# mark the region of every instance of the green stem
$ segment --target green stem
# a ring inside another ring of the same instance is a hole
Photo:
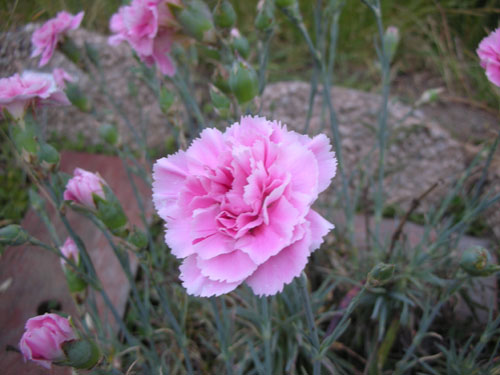
[[[266,375],[273,375],[273,370],[271,347],[272,332],[271,325],[271,320],[269,315],[268,302],[267,297],[261,297],[262,316],[263,314],[262,332],[264,344],[265,366],[265,371]]]
[[[311,304],[310,297],[307,285],[307,276],[303,272],[300,278],[300,290],[304,306],[306,317],[307,322],[312,340],[313,348],[314,346],[313,369],[313,375],[321,375],[321,360],[319,356],[320,346],[320,342],[316,325],[315,326],[314,316]]]

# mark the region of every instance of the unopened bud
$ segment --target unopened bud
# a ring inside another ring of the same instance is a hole
[[[117,127],[111,124],[103,124],[103,125],[99,127],[99,134],[102,139],[107,143],[110,145],[116,145],[118,141],[119,136],[118,132]]]
[[[460,263],[461,268],[471,276],[488,276],[500,271],[500,266],[496,265],[492,263],[492,259],[490,253],[485,249],[479,246],[476,246],[465,251],[462,256]]]
[[[140,249],[144,248],[147,246],[148,242],[148,238],[146,234],[142,231],[136,228],[134,228],[129,235],[127,239],[129,243]]]
[[[77,108],[83,112],[90,112],[91,106],[89,100],[81,90],[77,84],[72,83],[68,83],[66,86],[65,92],[68,98],[73,105]]]
[[[0,228],[0,245],[4,245],[17,246],[22,245],[30,241],[31,237],[28,232],[27,232],[19,225],[15,224],[11,224],[4,227]]]
[[[100,352],[97,346],[93,341],[85,339],[78,339],[76,340],[68,341],[62,344],[62,348],[65,355],[66,359],[59,364],[69,366],[79,369],[90,369],[96,365],[100,359]]]
[[[59,153],[54,147],[47,143],[41,144],[37,154],[39,163],[45,170],[54,171],[56,170],[59,163],[60,159]]]
[[[112,191],[107,185],[102,185],[105,197],[104,199],[97,194],[93,194],[94,202],[97,208],[97,215],[99,218],[112,233],[119,236],[123,236],[124,232],[123,230],[128,221],[128,220],[119,201]]]
[[[369,272],[367,279],[367,283],[371,286],[377,287],[386,283],[391,280],[395,269],[395,265],[391,264],[379,263]]]
[[[272,27],[274,23],[274,4],[272,0],[262,0],[259,3],[257,16],[255,22],[255,27],[259,30],[264,31]]]
[[[162,87],[160,91],[159,100],[160,107],[163,113],[167,115],[168,112],[175,100],[175,96],[173,92],[169,90],[164,87]]]
[[[221,116],[225,118],[229,116],[230,105],[230,101],[228,97],[215,87],[211,87],[210,90],[210,96],[214,107],[216,112]]]
[[[239,103],[245,103],[253,99],[257,95],[258,91],[258,80],[257,75],[254,69],[249,65],[245,64],[242,62],[236,62],[233,66],[231,70],[229,81],[229,85],[233,93],[237,99]]]
[[[229,1],[225,0],[220,4],[217,5],[214,11],[214,21],[216,26],[222,28],[228,28],[233,26],[236,20],[236,14],[233,7]]]
[[[248,57],[250,50],[249,42],[248,41],[245,37],[241,35],[237,29],[233,29],[231,32],[231,45],[233,49],[237,51],[240,56],[245,59]]]
[[[186,31],[189,34],[200,41],[211,42],[215,41],[215,34],[213,28],[212,16],[210,10],[204,2],[200,0],[192,0],[187,3],[185,7],[176,11],[176,17],[179,22]]]
[[[393,26],[389,26],[391,27],[388,27],[385,33],[383,38],[384,48],[385,49],[388,60],[390,62],[392,61],[395,55],[399,42],[400,38],[399,33],[399,29]]]
[[[85,49],[88,59],[97,67],[101,66],[100,65],[99,51],[91,44],[87,42],[85,42]]]

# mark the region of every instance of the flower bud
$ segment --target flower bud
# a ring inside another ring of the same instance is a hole
[[[230,113],[230,99],[214,86],[210,87],[210,96],[215,110],[218,115],[224,118],[228,117]]]
[[[236,62],[233,66],[231,70],[229,81],[229,85],[233,93],[237,99],[240,104],[245,103],[253,99],[257,95],[258,91],[258,80],[257,75],[254,69],[250,66],[241,62]]]
[[[104,193],[104,199],[99,195],[94,195],[94,201],[97,207],[97,215],[109,230],[116,235],[121,236],[125,234],[123,230],[128,221],[128,220],[119,201],[107,184],[102,186]]]
[[[12,138],[15,145],[18,150],[23,156],[26,161],[30,161],[36,155],[38,148],[38,144],[35,130],[35,126],[30,122],[26,122],[23,126],[16,126],[12,127]],[[28,159],[28,155],[33,156]]]
[[[236,20],[236,14],[233,7],[229,1],[225,0],[223,2],[217,5],[214,11],[214,21],[216,26],[222,28],[228,28],[233,26]]]
[[[476,246],[465,251],[462,255],[460,263],[460,267],[471,276],[488,276],[500,271],[500,266],[492,264],[492,260],[491,255],[487,250],[479,246]]]
[[[101,355],[96,343],[90,340],[82,339],[67,341],[62,344],[62,349],[66,357],[64,361],[60,362],[61,365],[70,366],[77,369],[90,369],[93,367],[99,362]]]
[[[231,39],[231,45],[233,49],[237,51],[240,56],[245,59],[248,58],[249,53],[250,51],[250,47],[248,41],[245,37],[241,35],[237,29],[232,29],[231,34],[232,38]]]
[[[0,228],[0,245],[4,245],[17,246],[22,245],[30,241],[31,237],[28,232],[27,232],[19,225],[15,224],[11,224]]]
[[[162,87],[160,91],[159,100],[160,107],[163,113],[167,115],[168,112],[175,100],[175,96],[173,92],[169,90],[164,87]]]
[[[58,363],[65,360],[65,354],[62,347],[64,343],[72,341],[76,339],[75,335],[68,319],[53,313],[49,314],[46,314],[31,318],[26,322],[25,331],[19,343],[19,348],[25,360],[30,360],[48,369],[51,368],[52,363]]]
[[[91,109],[91,104],[86,96],[81,90],[77,84],[71,83],[67,83],[66,86],[65,92],[70,102],[77,108],[83,112],[89,112]]]
[[[392,26],[388,27],[385,33],[383,38],[384,48],[386,52],[388,60],[390,63],[392,61],[395,55],[400,38],[398,28],[394,27],[395,26]]]
[[[129,235],[127,239],[129,243],[130,243],[140,249],[144,248],[147,246],[148,242],[148,238],[146,234],[142,231],[136,228],[134,228]]]
[[[56,170],[60,160],[59,152],[55,148],[48,143],[41,144],[37,154],[39,163],[45,170],[54,171]]]
[[[391,280],[395,269],[395,265],[391,264],[379,263],[369,272],[367,279],[367,283],[371,286],[376,287],[385,284]]]
[[[85,206],[89,208],[95,208],[94,197],[95,196],[105,197],[103,187],[107,185],[105,181],[97,174],[89,172],[80,168],[76,168],[74,171],[74,175],[67,183],[63,196],[64,200],[71,201]]]
[[[265,0],[260,2],[259,3],[258,8],[258,12],[256,17],[255,24],[256,29],[263,31],[270,29],[274,23],[275,18],[274,17],[274,5],[273,1],[269,0]]]
[[[119,136],[117,128],[114,125],[110,124],[103,124],[99,129],[99,134],[103,141],[104,141],[110,145],[116,145],[118,141]]]
[[[200,41],[209,42],[215,41],[215,34],[213,29],[212,16],[210,10],[204,2],[200,0],[192,0],[187,3],[185,7],[176,11],[176,17],[179,22],[186,31],[189,34]]]

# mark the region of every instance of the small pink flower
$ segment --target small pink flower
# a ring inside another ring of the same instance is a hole
[[[489,80],[494,84],[500,88],[500,28],[498,28],[488,36],[483,39],[480,43],[477,51],[476,51],[480,59],[480,64],[486,71],[486,75]]]
[[[64,92],[58,88],[53,76],[47,73],[41,73],[26,71],[22,75],[16,74],[10,77],[0,79],[0,109],[3,110],[4,108],[15,118],[22,118],[28,106],[63,104],[68,106],[70,103]]]
[[[64,34],[68,31],[77,29],[80,25],[84,15],[83,11],[74,16],[67,12],[63,11],[58,13],[56,17],[49,20],[34,32],[31,40],[34,47],[31,57],[42,56],[38,66],[42,66],[46,65],[52,56],[58,42],[63,34]]]
[[[103,198],[105,197],[103,187],[107,183],[98,175],[79,168],[74,169],[74,175],[67,183],[63,196],[64,200],[74,201],[75,202],[91,208],[95,208],[93,197],[93,193]]]
[[[59,248],[62,254],[69,259],[78,264],[79,260],[79,251],[75,243],[71,237],[68,237],[62,247]],[[63,267],[65,266],[66,262],[62,257],[60,260]]]
[[[61,68],[57,68],[53,70],[53,76],[56,83],[59,88],[64,89],[65,89],[66,85],[66,82],[74,82],[77,80],[63,69]]]
[[[205,129],[187,150],[158,160],[154,165],[153,200],[160,217],[166,221],[165,240],[176,257],[184,259],[180,277],[189,294],[206,297],[228,293],[244,282],[258,295],[274,295],[301,273],[307,263],[309,255],[321,245],[323,238],[334,226],[311,208],[318,195],[328,187],[336,171],[336,160],[328,138],[322,134],[313,138],[290,131],[278,122],[259,117],[246,116],[222,133],[216,129]]]
[[[68,320],[56,314],[47,314],[31,318],[26,323],[25,328],[25,332],[20,340],[19,347],[23,356],[25,361],[30,360],[50,370],[52,362],[64,359],[64,353],[62,349],[62,343],[76,339],[75,335]]]
[[[117,13],[113,15],[110,21],[110,29],[114,35],[110,37],[108,41],[110,45],[116,45],[123,41],[127,41],[137,53],[143,62],[149,66],[157,64],[162,73],[171,76],[175,75],[175,67],[168,55],[175,35],[175,19],[168,7],[168,3],[179,5],[180,0],[133,0],[130,5],[121,7]]]

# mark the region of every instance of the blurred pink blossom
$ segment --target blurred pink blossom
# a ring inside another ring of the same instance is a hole
[[[49,20],[34,32],[31,40],[34,47],[31,57],[42,56],[38,66],[42,66],[46,65],[52,56],[58,42],[63,34],[70,30],[76,30],[80,25],[84,15],[83,11],[74,16],[65,11],[63,11],[58,13],[56,17]]]
[[[77,264],[78,264],[79,256],[79,251],[75,243],[71,237],[68,237],[65,241],[62,247],[60,247],[60,250],[63,255]],[[60,259],[62,267],[63,266],[65,266],[66,262],[63,258]]]
[[[480,59],[480,64],[486,71],[486,75],[489,80],[494,84],[500,88],[500,28],[498,28],[480,42],[477,52]]]
[[[66,82],[74,82],[77,80],[63,69],[61,68],[57,68],[53,70],[53,76],[56,83],[59,88],[64,89],[66,85]]]
[[[304,270],[310,254],[320,246],[324,237],[334,226],[311,208],[318,195],[328,187],[336,171],[336,160],[328,138],[323,133],[312,138],[289,130],[278,122],[259,117],[246,116],[222,133],[216,129],[205,129],[188,149],[156,161],[153,172],[153,200],[158,213],[166,222],[165,240],[174,255],[184,260],[180,268],[183,284],[189,294],[206,297],[228,293],[244,282],[258,295],[274,295]]]
[[[101,178],[99,174],[87,171],[80,168],[75,168],[73,177],[67,183],[63,196],[64,200],[72,201],[81,204],[90,208],[95,208],[93,193],[103,198],[105,197],[102,185],[106,185],[106,182]]]
[[[110,45],[117,45],[123,41],[127,41],[146,65],[150,66],[157,64],[162,73],[172,77],[175,73],[175,67],[168,54],[175,36],[175,19],[168,6],[169,3],[179,5],[181,4],[180,0],[133,0],[130,5],[122,6],[117,13],[113,15],[110,21],[110,29],[114,35],[110,37],[108,41]]]
[[[59,361],[64,359],[64,353],[62,349],[62,343],[76,339],[75,335],[68,320],[56,314],[50,314],[46,314],[31,318],[26,323],[25,328],[25,332],[20,340],[19,347],[23,356],[25,361],[30,360],[50,370],[53,361]]]
[[[70,103],[66,95],[57,85],[53,75],[46,73],[41,73],[29,71],[25,71],[22,75],[16,74],[10,77],[0,79],[0,110],[6,109],[14,118],[22,118],[28,106],[47,105],[53,105],[58,104],[69,105]]]

